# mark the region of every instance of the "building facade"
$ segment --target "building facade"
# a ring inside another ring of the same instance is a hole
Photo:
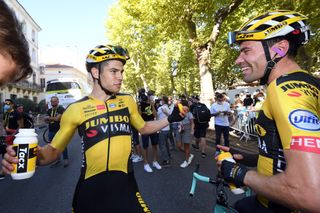
[[[72,66],[61,64],[47,64],[40,68],[45,72],[43,72],[43,76],[41,76],[41,79],[45,79],[45,85],[46,85],[48,81],[55,79],[62,78],[67,78],[72,79],[70,78],[77,79],[81,79],[81,81],[86,82],[87,82],[89,86],[92,85],[90,76],[88,76],[88,73],[84,73],[84,72]]]
[[[31,65],[33,69],[33,74],[27,79],[21,81],[17,83],[11,83],[5,86],[0,88],[0,97],[1,109],[3,103],[5,99],[9,98],[14,100],[18,98],[27,98],[31,100],[36,103],[39,103],[39,97],[42,93],[45,85],[41,85],[40,73],[40,69],[38,59],[39,46],[38,45],[38,34],[41,30],[40,26],[36,23],[21,4],[16,0],[4,0],[9,7],[13,10],[17,18],[21,24],[23,32],[28,42],[29,46],[29,53],[31,57]]]

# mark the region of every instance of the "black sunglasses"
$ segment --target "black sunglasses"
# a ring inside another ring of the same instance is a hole
[[[127,61],[129,59],[130,59],[129,53],[128,53],[127,49],[125,49],[120,46],[115,46],[109,45],[106,47],[109,47],[111,51],[115,54],[117,54],[125,57]]]

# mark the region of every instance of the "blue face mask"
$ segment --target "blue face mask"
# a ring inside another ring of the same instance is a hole
[[[11,108],[10,105],[4,105],[3,110],[4,110],[4,114],[5,113]]]

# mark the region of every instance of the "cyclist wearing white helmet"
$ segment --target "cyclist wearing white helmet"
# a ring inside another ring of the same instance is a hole
[[[118,212],[129,213],[151,212],[141,196],[139,192],[133,172],[132,163],[130,159],[131,149],[131,125],[142,134],[151,134],[174,122],[183,120],[184,112],[180,112],[176,106],[172,114],[162,120],[145,122],[138,112],[137,105],[129,94],[119,94],[123,79],[124,66],[129,57],[127,51],[120,46],[104,45],[99,45],[89,52],[86,61],[87,70],[91,73],[94,81],[93,89],[90,95],[68,106],[61,119],[60,128],[53,139],[51,144],[39,148],[37,153],[38,165],[46,165],[56,160],[70,141],[76,129],[78,130],[81,139],[83,158],[80,177],[75,192],[73,202],[73,211],[77,213],[82,212],[109,212],[114,213]],[[13,167],[10,163],[17,163],[13,149],[9,147],[2,163],[4,171],[8,174],[12,171]]]
[[[311,33],[306,21],[307,17],[297,12],[281,10],[269,12],[258,16],[248,21],[237,31],[228,33],[228,41],[230,45],[239,45],[240,53],[235,63],[240,66],[246,83],[259,80],[262,85],[267,84],[267,96],[257,119],[255,127],[259,136],[259,155],[257,167],[257,171],[249,170],[243,165],[225,161],[217,162],[225,179],[233,182],[238,186],[248,186],[256,192],[256,196],[244,198],[236,203],[236,208],[241,212],[294,212],[299,210],[309,212],[319,211],[320,205],[319,191],[320,187],[320,124],[319,120],[320,108],[320,80],[301,68],[294,59],[297,53],[298,48],[308,42]],[[228,147],[220,147],[225,151],[229,151]]]

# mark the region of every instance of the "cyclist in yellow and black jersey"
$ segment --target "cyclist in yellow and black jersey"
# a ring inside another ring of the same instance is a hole
[[[296,12],[288,11],[272,11],[258,16],[250,20],[240,27],[239,31],[228,33],[228,44],[239,44],[240,54],[236,60],[242,71],[245,83],[259,80],[262,85],[267,84],[267,96],[255,124],[256,129],[259,136],[259,153],[257,171],[249,170],[242,164],[225,161],[217,162],[225,179],[233,182],[238,186],[246,185],[253,189],[257,195],[245,198],[237,202],[235,207],[240,212],[295,212],[299,211],[308,212],[318,212],[320,207],[320,196],[316,196],[320,188],[320,124],[319,120],[320,114],[320,80],[302,69],[295,61],[294,57],[297,53],[298,48],[308,41],[311,33],[306,21],[307,17]],[[229,151],[228,147],[219,147],[225,151]]]
[[[81,174],[75,192],[73,202],[73,211],[77,213],[101,212],[120,213],[130,213],[151,212],[139,192],[133,172],[130,159],[131,147],[131,125],[136,129],[143,134],[150,134],[159,130],[173,122],[181,121],[186,112],[180,112],[176,106],[173,111],[168,117],[161,120],[145,122],[138,112],[136,104],[131,96],[124,94],[119,94],[123,78],[124,65],[129,58],[127,51],[120,46],[100,45],[90,51],[86,60],[86,65],[88,72],[92,75],[94,82],[93,90],[90,95],[70,105],[66,110],[62,116],[59,130],[53,139],[52,143],[42,147],[39,146],[37,155],[38,165],[46,165],[56,160],[61,153],[70,141],[76,129],[77,129],[82,139],[83,160],[81,170]],[[17,163],[13,149],[9,147],[2,163],[4,171],[9,175],[13,168],[10,163]]]
[[[63,150],[72,137],[76,128],[83,141],[82,147],[84,154],[82,168],[82,178],[87,179],[102,172],[115,170],[128,173],[130,160],[122,157],[124,155],[129,157],[131,150],[131,132],[130,123],[137,128],[141,129],[145,123],[139,115],[136,104],[131,96],[123,94],[117,94],[115,97],[104,102],[92,96],[88,96],[70,105],[61,120],[61,129],[58,133],[52,144],[53,147],[58,149]]]

